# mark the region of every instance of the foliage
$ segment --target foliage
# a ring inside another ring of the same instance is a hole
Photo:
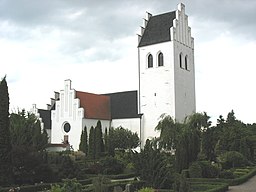
[[[100,160],[100,163],[103,169],[103,174],[119,174],[123,172],[124,168],[124,164],[120,161],[113,157],[109,156],[108,157],[104,157],[106,158]]]
[[[96,126],[95,129],[95,134],[94,132],[95,136],[95,158],[98,159],[103,155],[104,149],[103,137],[102,132],[102,126],[100,121],[98,121]]]
[[[164,114],[160,116],[161,119],[155,129],[155,130],[160,131],[160,139],[159,144],[161,148],[172,150],[170,149],[176,149],[176,144],[177,146],[179,132],[181,129],[181,124],[174,121],[171,117],[172,116],[167,116]]]
[[[174,191],[175,192],[190,192],[192,191],[189,183],[186,178],[186,176],[185,172],[181,171],[183,172],[180,174],[176,174],[175,179],[175,181],[173,185]]]
[[[229,179],[233,179],[234,177],[234,175],[232,171],[228,170],[224,170],[220,172],[220,177],[219,175],[220,178]]]
[[[60,166],[58,170],[58,177],[61,179],[70,179],[74,178],[79,174],[79,170],[78,167],[74,161],[67,155],[62,155],[61,158]]]
[[[64,182],[62,186],[55,184],[56,185],[52,185],[50,192],[82,192],[82,185],[75,179],[66,179],[62,181],[64,181]]]
[[[150,186],[154,188],[169,188],[173,181],[172,182],[172,177],[173,169],[169,163],[166,159],[163,153],[161,153],[159,149],[157,149],[153,148],[152,141],[151,143],[148,139],[144,148],[141,152],[142,153],[135,153],[134,156],[133,160],[135,168],[135,169],[142,180],[144,180],[148,186]]]
[[[27,113],[23,110],[18,112],[10,114],[10,125],[12,148],[12,160],[14,175],[15,182],[19,184],[27,183],[31,183],[43,181],[47,182],[52,181],[53,177],[52,178],[53,173],[51,169],[47,164],[45,157],[46,153],[44,151],[47,145],[48,140],[46,131],[41,129],[40,123],[34,114]]]
[[[92,126],[89,133],[89,143],[88,154],[90,158],[95,159],[95,130],[93,126]]]
[[[81,151],[85,153],[86,156],[88,153],[88,139],[87,132],[87,128],[86,125],[82,131],[80,140],[79,149]]]
[[[188,168],[190,163],[197,160],[199,153],[201,149],[201,131],[209,128],[211,123],[209,120],[209,116],[205,113],[196,113],[188,117],[187,117],[184,123],[180,123],[176,122],[169,116],[161,116],[161,121],[157,124],[156,130],[160,131],[159,146],[165,149],[175,150],[176,164],[175,166],[178,172],[182,172],[180,171]]]
[[[53,172],[52,170],[46,162],[44,157],[45,153],[41,152],[41,153],[31,150],[28,146],[14,146],[12,151],[13,161],[12,159],[14,175],[14,180],[16,184],[32,184],[36,182],[42,182],[40,181],[49,182],[54,181]]]
[[[5,76],[0,83],[0,186],[3,185],[7,185],[12,182],[12,174],[11,155],[11,142],[9,126],[9,97],[8,88]]]
[[[138,191],[139,192],[154,192],[154,189],[153,188],[145,187],[147,188],[143,188]]]
[[[245,164],[246,162],[244,156],[240,153],[236,151],[229,151],[227,152],[222,154],[219,159],[220,161],[220,162],[224,168],[230,168],[239,167]]]
[[[12,113],[10,116],[10,125],[11,137],[12,145],[15,146],[22,146],[32,148],[32,150],[37,151],[42,151],[46,148],[48,141],[46,130],[42,130],[41,127],[40,122],[36,116],[35,115],[28,112],[26,114],[25,110],[21,110],[23,111],[19,111],[16,113]]]
[[[110,182],[110,180],[101,175],[99,175],[99,176],[93,179],[93,184],[94,192],[108,192],[108,186],[107,186]]]
[[[193,162],[189,167],[189,176],[192,178],[202,178],[202,169],[199,163],[200,162]]]
[[[102,131],[102,126],[100,121],[98,121],[96,126],[94,129],[93,125],[90,130],[89,137],[89,147],[88,154],[91,159],[98,159],[102,156],[104,155],[104,147]]]
[[[219,169],[218,164],[212,164],[211,162],[207,161],[202,161],[198,162],[201,167],[202,171],[202,177],[207,178],[217,178],[219,176],[220,168]]]
[[[140,140],[137,133],[134,133],[131,131],[122,127],[120,127],[113,129],[112,127],[109,132],[109,136],[110,150],[116,150],[114,149],[124,150],[128,149],[130,150],[135,148],[139,146],[140,142]]]

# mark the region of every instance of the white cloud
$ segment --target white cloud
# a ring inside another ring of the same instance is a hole
[[[72,80],[74,88],[78,90],[99,93],[103,93],[137,89],[137,39],[136,34],[146,11],[150,11],[153,15],[174,10],[179,1],[171,1],[164,0],[160,2],[151,0],[147,1],[118,1],[114,0],[106,1],[89,1],[79,0],[75,2],[62,0],[34,2],[23,0],[18,2],[10,0],[0,2],[0,78],[7,74],[11,105],[11,108],[25,107],[28,111],[34,102],[42,109],[53,95],[53,91],[59,91],[63,86],[63,81],[68,78]],[[243,1],[239,0],[235,1],[226,0],[222,3],[211,0],[204,1],[200,0],[191,1],[185,0],[186,10],[189,16],[189,24],[192,28],[192,33],[195,39],[196,90],[197,98],[197,110],[207,112],[215,120],[221,113],[224,117],[233,108],[238,118],[246,122],[256,122],[256,105],[254,99],[256,95],[253,85],[255,81],[255,64],[254,51],[256,47],[255,33],[256,27],[254,20],[255,16],[255,2],[251,0]],[[29,6],[20,6],[24,4]]]

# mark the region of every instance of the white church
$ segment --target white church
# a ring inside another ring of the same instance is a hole
[[[139,90],[106,94],[100,95],[76,90],[72,87],[71,80],[65,80],[63,89],[56,93],[47,109],[37,109],[34,104],[32,111],[40,119],[42,127],[46,129],[49,137],[49,142],[55,150],[62,150],[69,143],[75,151],[79,149],[80,138],[82,130],[86,127],[88,133],[91,126],[95,127],[98,120],[100,120],[103,129],[113,127],[115,128],[121,126],[137,133],[140,137],[142,147],[148,138],[158,137],[159,133],[154,130],[159,121],[162,114],[169,115],[178,121],[182,121],[186,116],[190,115],[196,111],[195,94],[194,46],[194,40],[191,36],[191,29],[188,25],[188,17],[185,13],[185,6],[179,3],[177,10],[159,15],[146,14],[141,29],[141,33],[138,37],[138,77]]]

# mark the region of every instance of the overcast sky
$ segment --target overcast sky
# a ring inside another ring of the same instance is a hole
[[[108,93],[120,91],[138,90],[137,55],[137,35],[146,11],[155,15],[175,10],[177,9],[178,0],[129,0],[125,1],[115,0],[98,1],[78,0],[73,1],[67,0],[0,0],[0,78],[7,76],[10,98],[10,109],[24,108],[28,111],[34,103],[40,108],[46,108],[46,104],[50,102],[50,98],[54,96],[54,92],[63,89],[65,79],[71,79],[73,88],[80,91],[96,93]],[[189,24],[192,29],[192,35],[195,39],[196,102],[198,112],[206,111],[214,122],[219,115],[226,116],[233,108],[237,118],[247,123],[256,122],[256,58],[256,0],[183,0],[186,7],[186,13],[189,17]]]

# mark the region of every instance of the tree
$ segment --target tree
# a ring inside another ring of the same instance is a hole
[[[51,181],[52,177],[52,171],[46,161],[45,156],[46,156],[45,151],[48,141],[46,130],[42,130],[40,125],[40,121],[36,118],[34,114],[29,113],[23,110],[18,112],[10,114],[10,128],[11,132],[12,154],[12,159],[15,181],[18,184],[31,183],[43,181]]]
[[[93,126],[92,126],[89,133],[89,143],[88,154],[90,158],[95,159],[95,130]]]
[[[157,149],[153,148],[153,143],[149,140],[147,140],[145,145],[141,152],[142,153],[134,153],[133,162],[136,170],[142,180],[146,181],[147,186],[149,186],[155,188],[155,189],[160,188],[169,188],[172,182],[173,168],[169,165],[171,165],[167,160],[164,155],[164,153],[160,153],[160,149]]]
[[[110,182],[110,180],[101,175],[97,176],[99,177],[94,178],[92,183],[93,185],[94,192],[108,192],[108,187],[107,187]]]
[[[104,151],[103,135],[102,134],[102,126],[100,121],[98,121],[96,126],[95,129],[95,158],[98,159],[101,157]]]
[[[0,83],[0,185],[7,185],[12,182],[12,174],[11,155],[11,142],[9,126],[9,97],[8,88],[5,76]]]
[[[161,115],[161,119],[155,129],[155,130],[160,131],[160,136],[159,141],[160,147],[164,148],[169,150],[176,149],[176,145],[178,141],[178,136],[181,130],[181,124],[177,122],[174,121],[171,116],[165,116],[165,114]]]
[[[133,132],[127,129],[124,129],[123,127],[119,127],[114,129],[110,129],[109,133],[109,137],[110,137],[109,141],[114,149],[124,150],[128,149],[130,150],[139,146],[140,141],[137,133],[133,133]]]
[[[88,141],[87,130],[86,125],[82,131],[80,141],[79,150],[85,153],[85,155],[88,155]]]
[[[25,112],[25,110],[21,110],[23,111],[19,111],[16,113],[12,113],[10,116],[10,124],[11,138],[11,142],[13,146],[26,146],[36,151],[43,151],[46,147],[48,143],[48,137],[46,131],[47,130],[42,130],[40,123],[40,122],[37,117],[33,114],[28,112]]]

